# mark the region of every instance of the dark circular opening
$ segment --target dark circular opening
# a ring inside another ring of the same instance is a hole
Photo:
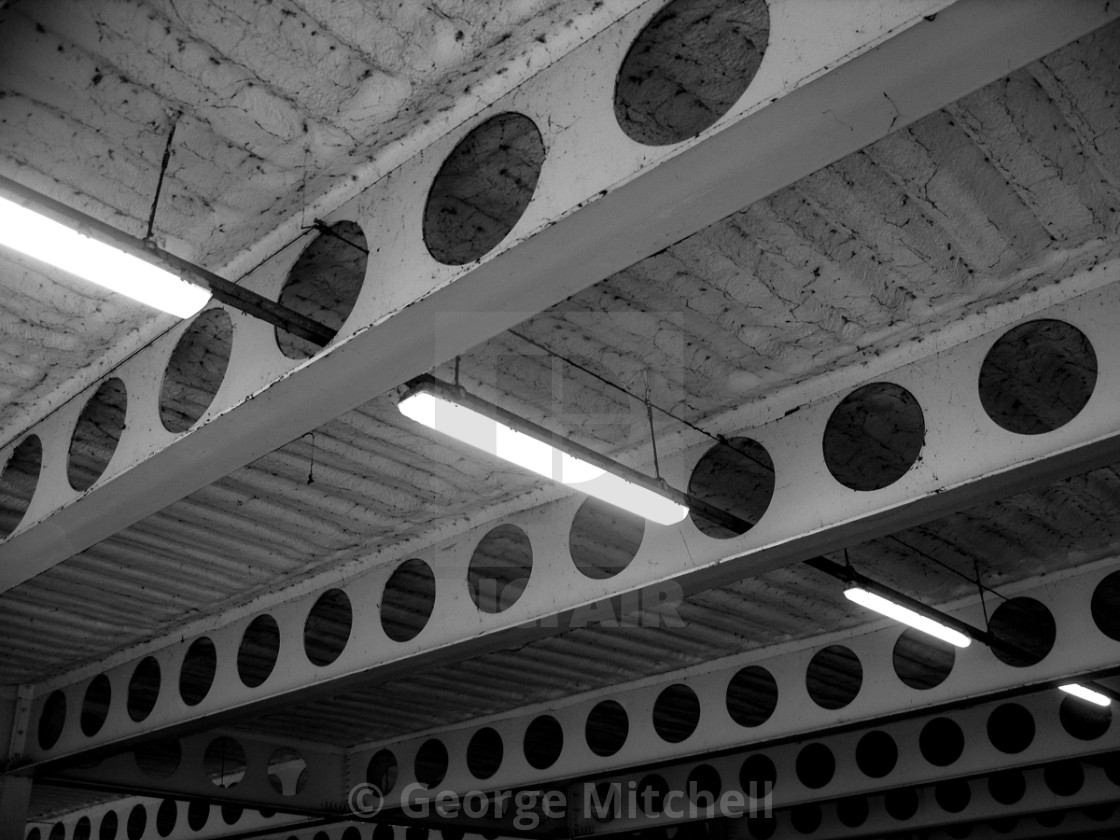
[[[139,662],[130,677],[126,707],[130,718],[135,722],[139,722],[145,719],[151,712],[155,705],[159,695],[161,680],[161,672],[159,663],[154,657],[148,656]]]
[[[805,787],[816,790],[823,787],[831,781],[834,775],[836,767],[835,758],[831,750],[822,743],[812,743],[802,748],[797,756],[795,764],[796,774],[798,778]]]
[[[361,291],[365,279],[368,247],[362,227],[351,221],[341,221],[329,227],[329,232],[321,232],[304,250],[293,266],[281,290],[279,303],[327,327],[334,337],[351,313]],[[308,358],[317,354],[321,348],[316,344],[277,327],[275,333],[278,347],[285,356],[295,359]]]
[[[320,595],[307,617],[304,628],[304,648],[309,661],[316,666],[326,666],[335,661],[342,653],[349,639],[352,625],[352,610],[350,600],[342,590],[332,589]]]
[[[157,833],[162,837],[168,837],[173,831],[177,821],[177,803],[171,799],[163,798],[157,810],[155,822]]]
[[[211,808],[207,801],[195,799],[190,801],[187,808],[187,823],[192,830],[199,831],[205,827],[209,817]]]
[[[1092,395],[1097,380],[1097,360],[1091,344],[1082,332],[1069,324],[1055,320],[1037,320],[1015,327],[1003,335],[989,351],[981,367],[978,386],[981,403],[989,417],[1003,429],[1019,434],[1040,434],[1059,428],[1077,416]]]
[[[61,822],[56,822],[51,828],[48,834],[48,840],[64,840],[65,836],[65,825]]]
[[[1091,615],[1098,629],[1107,636],[1115,641],[1120,641],[1120,570],[1111,573],[1102,579],[1095,588],[1091,600]]]
[[[1002,817],[990,821],[989,826],[996,832],[1002,834],[1008,834],[1015,830],[1018,824],[1018,819],[1015,817]]]
[[[382,795],[388,794],[396,785],[399,771],[398,764],[395,754],[387,749],[380,749],[369,760],[366,770],[366,779],[367,783],[374,785]]]
[[[739,771],[739,780],[742,791],[753,800],[763,800],[772,792],[777,778],[777,769],[772,759],[763,754],[754,754],[744,760]]]
[[[306,784],[309,773],[309,769],[305,760],[297,751],[289,747],[280,747],[271,754],[266,769],[266,776],[273,791],[284,797],[292,797],[301,792]]]
[[[945,830],[949,837],[954,838],[954,840],[962,840],[971,836],[973,825],[969,823],[959,823],[947,826]]]
[[[798,832],[804,834],[811,834],[821,827],[822,819],[822,812],[820,806],[815,803],[807,803],[794,806],[791,810],[790,815],[791,823]]]
[[[248,687],[253,688],[262,684],[272,672],[276,663],[279,651],[280,637],[278,624],[272,616],[264,614],[254,618],[244,631],[237,655],[237,668],[240,679]]]
[[[80,726],[83,733],[88,736],[93,736],[100,730],[108,715],[112,694],[110,681],[105,674],[98,674],[91,681],[86,690],[83,700],[80,717]]]
[[[206,775],[214,786],[224,789],[232,788],[241,782],[245,775],[247,767],[246,751],[236,739],[226,736],[220,736],[209,743],[203,755],[203,767]]]
[[[1084,769],[1081,763],[1076,760],[1065,760],[1046,765],[1043,771],[1043,776],[1046,786],[1055,794],[1059,796],[1072,796],[1081,790],[1085,780]]]
[[[72,836],[72,840],[90,840],[92,836],[92,826],[91,819],[87,816],[82,816],[76,822]],[[30,832],[26,840],[32,840]]]
[[[925,437],[924,419],[921,407],[910,392],[898,385],[879,382],[861,387],[844,398],[831,414],[823,436],[823,450],[825,463],[833,477],[844,486],[857,491],[870,491],[885,488],[900,479],[918,459]]]
[[[147,812],[144,804],[137,804],[130,811],[126,824],[126,833],[128,840],[140,840],[146,830],[147,824]]]
[[[658,736],[670,743],[678,743],[686,739],[695,731],[700,719],[700,703],[694,691],[686,685],[675,684],[667,687],[658,696],[653,707],[653,725]]]
[[[1033,741],[1036,727],[1033,717],[1027,709],[1017,703],[1006,703],[1000,705],[990,713],[987,723],[987,734],[990,742],[1002,753],[1017,754],[1028,748]]]
[[[216,652],[213,642],[207,637],[200,637],[191,644],[186,653],[181,667],[179,683],[179,693],[184,703],[189,706],[194,706],[201,702],[210,690],[216,671]]]
[[[1049,811],[1041,813],[1035,815],[1035,818],[1042,827],[1052,828],[1057,827],[1064,821],[1065,815],[1065,811]]]
[[[340,840],[362,840],[362,836],[360,830],[354,826],[348,826],[341,834]]]
[[[845,707],[857,696],[862,684],[862,666],[857,655],[847,647],[840,645],[832,645],[818,651],[812,658],[806,671],[806,684],[809,695],[816,704],[825,709],[834,710]]]
[[[1062,700],[1059,710],[1059,717],[1062,726],[1068,734],[1080,740],[1089,741],[1094,740],[1104,735],[1111,725],[1112,716],[1111,707],[1101,707],[1068,695]]]
[[[173,433],[185,432],[199,420],[210,406],[225,376],[232,351],[233,329],[230,317],[223,308],[212,308],[199,313],[182,335],[172,353],[163,377],[159,402],[159,415],[164,428]]]
[[[581,505],[573,520],[569,536],[569,548],[574,563],[579,571],[589,578],[604,579],[612,577],[625,569],[637,554],[643,539],[645,527],[644,519],[593,497],[588,497]]]
[[[721,792],[722,782],[719,772],[709,765],[701,764],[692,769],[688,775],[686,783],[686,789],[689,800],[701,807],[708,808],[713,807]]]
[[[941,684],[951,673],[955,660],[955,648],[947,643],[912,628],[901,633],[893,649],[893,666],[896,674],[905,685],[916,690],[928,690]]]
[[[29,435],[16,446],[0,474],[0,540],[8,537],[16,528],[22,520],[36,489],[42,463],[42,447],[40,439],[35,435]]]
[[[40,840],[41,834],[39,828],[31,828],[28,832],[25,840]]]
[[[960,779],[953,779],[937,782],[934,788],[934,798],[940,808],[950,813],[958,813],[967,807],[971,799],[971,788],[967,781]]]
[[[837,816],[839,821],[848,828],[856,828],[862,825],[868,819],[870,808],[866,797],[857,795],[843,798],[837,802]]]
[[[103,817],[99,829],[99,840],[115,840],[117,834],[119,829],[119,818],[115,811],[109,810]]]
[[[223,803],[220,807],[220,811],[223,822],[227,825],[235,825],[241,818],[244,811],[243,806],[230,803]]]
[[[44,703],[39,719],[37,733],[40,747],[45,750],[51,749],[57,742],[63,730],[66,716],[66,696],[61,690],[55,690],[48,697]]]
[[[523,745],[524,753],[527,761],[534,769],[545,769],[551,766],[559,757],[563,749],[564,737],[563,729],[557,720],[549,715],[541,715],[531,721],[526,730]]]
[[[532,571],[533,559],[532,547],[528,536],[522,529],[510,524],[503,524],[492,529],[483,538],[475,549],[468,566],[468,584],[472,600],[482,612],[497,613],[506,610],[518,600],[526,587]]]
[[[761,666],[746,666],[738,671],[729,682],[726,693],[726,707],[731,718],[740,726],[753,727],[763,724],[770,718],[776,708],[778,697],[777,683],[771,673]]]
[[[425,627],[433,611],[436,594],[434,572],[423,560],[414,558],[405,561],[397,567],[387,581],[383,592],[380,613],[381,625],[387,636],[393,641],[404,642],[415,638]]]
[[[1010,646],[992,645],[992,651],[999,660],[1014,667],[1027,667],[1038,663],[1048,655],[1056,639],[1056,626],[1052,614],[1040,601],[1026,597],[1018,597],[1002,602],[992,613],[989,624],[989,631],[998,641]]]
[[[988,778],[988,785],[989,793],[996,802],[1005,805],[1013,805],[1022,799],[1026,791],[1026,780],[1024,775],[1021,771],[1014,769],[995,771]]]
[[[748,820],[747,824],[750,835],[755,840],[770,840],[776,832],[777,828],[777,820],[772,816],[759,815],[748,816]]]
[[[483,780],[488,779],[498,770],[502,763],[504,752],[504,746],[500,734],[494,729],[490,727],[484,727],[473,734],[468,745],[466,758],[469,771],[475,778]]]
[[[637,801],[645,814],[651,816],[659,815],[664,805],[665,798],[669,793],[669,786],[666,780],[657,773],[646,775],[638,784],[636,789]]]
[[[1091,819],[1100,822],[1111,820],[1114,816],[1116,811],[1116,806],[1112,803],[1105,802],[1085,807],[1085,814]]]
[[[674,0],[657,13],[638,35],[621,64],[614,93],[614,111],[619,126],[629,138],[645,145],[669,145],[693,138],[712,125],[735,105],[755,76],[768,45],[770,21],[765,0],[745,0],[731,4],[722,0]]]
[[[604,757],[613,755],[621,749],[627,738],[629,730],[629,723],[626,711],[620,704],[612,700],[606,700],[598,703],[589,713],[585,727],[585,738],[589,748],[597,755]]]
[[[946,718],[935,718],[924,725],[919,736],[919,746],[921,754],[931,764],[941,767],[949,766],[961,756],[964,746],[964,735],[959,725],[953,720]]]
[[[884,797],[884,805],[887,812],[893,819],[901,821],[909,820],[916,814],[920,804],[918,792],[913,788],[901,788],[888,791]]]
[[[137,768],[145,775],[154,779],[166,779],[175,773],[178,769],[182,760],[182,749],[178,740],[173,738],[146,742],[139,745],[135,748],[133,756]]]
[[[414,762],[414,770],[417,781],[431,789],[440,783],[445,776],[448,768],[449,758],[445,745],[437,739],[432,738],[424,742],[418,750]]]
[[[856,752],[856,763],[860,770],[869,777],[877,779],[888,775],[896,766],[898,759],[898,748],[894,739],[887,733],[880,731],[872,731],[863,735],[857,743]]]
[[[80,415],[71,440],[68,459],[68,479],[72,488],[77,491],[87,490],[99,479],[107,467],[117,447],[125,426],[127,403],[126,389],[123,381],[116,377],[106,380],[86,403]]]
[[[444,162],[434,180],[427,199],[423,223],[424,242],[434,259],[448,265],[463,265],[479,259],[498,245],[516,225],[532,198],[545,157],[545,147],[540,133],[531,118],[515,113],[504,113],[491,118],[474,129],[457,145]]]
[[[716,511],[726,512],[742,522],[738,523],[704,514],[694,508],[689,514],[699,531],[710,537],[720,539],[735,537],[747,532],[765,513],[771,501],[775,484],[775,471],[771,457],[762,445],[749,438],[736,437],[712,447],[704,454],[693,469],[689,481],[689,494],[712,507]]]

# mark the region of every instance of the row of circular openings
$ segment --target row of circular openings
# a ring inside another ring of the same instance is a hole
[[[131,807],[123,820],[116,810],[109,809],[101,816],[95,834],[92,819],[88,816],[78,817],[67,837],[67,825],[58,821],[45,833],[37,827],[30,827],[25,836],[25,840],[110,840],[141,840],[148,827],[150,807],[142,802]],[[178,804],[176,800],[165,797],[155,809],[154,826],[158,837],[169,837],[175,830],[178,823]],[[187,804],[186,823],[192,831],[199,831],[206,827],[211,813],[211,803],[201,800],[190,800]],[[227,826],[236,825],[248,812],[241,806],[230,803],[221,805],[219,809],[222,822]],[[276,815],[274,811],[262,808],[257,811],[263,817],[268,818]]]
[[[1097,369],[1095,352],[1084,334],[1065,322],[1039,319],[1005,332],[986,355],[979,376],[980,401],[990,418],[1002,428],[1021,435],[1049,432],[1069,422],[1084,408],[1095,388]],[[821,444],[826,466],[840,484],[861,491],[881,489],[900,479],[918,460],[925,436],[924,418],[917,400],[902,386],[883,382],[867,384],[846,396],[830,414]],[[689,479],[689,493],[735,516],[744,524],[737,528],[692,514],[696,528],[711,538],[739,537],[766,512],[775,488],[775,469],[767,449],[750,438],[738,437],[712,447],[696,464]],[[92,486],[105,467],[124,426],[127,396],[120,379],[109,379],[87,403],[75,428],[70,455],[71,484],[78,490]],[[42,446],[33,434],[17,445],[0,478],[0,534],[7,536],[19,523],[33,495],[41,466]],[[201,314],[183,336],[171,358],[180,370],[208,370],[212,398],[228,359],[228,340],[225,355],[208,350],[230,326],[224,310],[212,309]],[[599,544],[582,551],[573,541],[573,557],[580,569],[593,578],[609,577],[625,567],[641,543],[642,522],[619,515],[617,544],[613,549]],[[180,402],[189,376],[171,377],[171,366],[163,390],[177,392]],[[199,399],[192,414],[179,419],[188,426],[200,417],[210,402]],[[512,574],[521,574],[526,546],[519,546]],[[592,508],[580,515],[602,521],[609,515]],[[515,585],[506,597],[520,594]]]
[[[679,142],[698,135],[729,110],[754,77],[768,42],[769,18],[765,0],[737,4],[719,0],[674,0],[658,13],[635,40],[620,69],[615,94],[615,112],[625,133],[639,142],[656,145]],[[523,214],[535,190],[545,155],[544,143],[535,122],[520,113],[504,113],[492,117],[471,131],[449,154],[432,182],[424,211],[423,238],[433,258],[447,265],[463,265],[481,258],[506,237]],[[363,285],[369,249],[360,225],[343,220],[315,238],[298,258],[280,292],[279,302],[337,332],[351,313]],[[226,311],[216,306],[201,313],[182,336],[173,351],[160,390],[159,415],[167,431],[182,432],[192,427],[209,407],[225,375],[232,346],[232,324]],[[72,437],[67,472],[72,487],[81,492],[91,487],[104,472],[124,430],[127,398],[122,380],[107,379],[85,405]],[[25,448],[0,483],[15,488],[15,506],[5,509],[0,534],[7,537],[24,513],[18,507],[30,499],[26,478],[39,472],[30,468],[33,453]],[[308,358],[320,350],[315,344],[277,328],[276,339],[281,352],[292,358]]]
[[[1002,602],[991,615],[989,627],[993,637],[1011,643],[1012,649],[993,648],[993,655],[1012,667],[1029,667],[1045,659],[1056,640],[1056,624],[1050,611],[1036,599],[1021,597]],[[862,687],[863,671],[858,655],[844,645],[830,645],[815,652],[806,668],[805,683],[810,700],[825,710],[838,710],[852,703]],[[900,634],[893,648],[892,667],[900,681],[913,690],[929,690],[943,683],[955,664],[955,648],[910,628]],[[729,681],[725,695],[726,710],[735,723],[747,728],[763,725],[778,707],[778,685],[770,671],[756,665],[742,668]],[[701,703],[693,689],[679,682],[666,688],[657,696],[652,713],[653,730],[664,743],[679,743],[690,737],[700,724]],[[583,736],[589,749],[598,756],[609,757],[620,751],[629,737],[630,719],[624,707],[615,700],[602,700],[588,712]],[[522,747],[526,761],[536,769],[545,770],[558,760],[564,744],[564,730],[550,714],[535,718],[526,729]],[[470,773],[480,780],[489,779],[501,764],[505,750],[500,733],[488,726],[475,732],[467,745],[466,760]],[[1120,641],[1120,572],[1113,572],[1097,584],[1091,600],[1091,612],[1100,630],[1113,640]],[[1077,738],[1093,739],[1102,735],[1112,717],[1108,709],[1097,716],[1081,702],[1068,697],[1062,706],[1062,726]],[[447,770],[449,757],[444,743],[433,737],[418,749],[412,769],[418,782],[431,786],[439,783]],[[396,782],[397,766],[395,755],[385,748],[370,758],[366,778],[387,794]],[[1014,738],[1033,731],[1033,724],[1019,720],[1016,727],[998,725],[1014,712],[1006,711],[995,717],[990,732],[998,748],[1017,753]],[[1077,726],[1080,719],[1095,722]]]
[[[991,651],[1001,662],[1014,667],[1034,666],[1049,654],[1058,633],[1053,614],[1044,604],[1027,596],[1003,600],[989,617],[989,632],[1009,647],[995,646]],[[435,578],[429,566],[415,557],[400,564],[386,582],[381,601],[381,626],[391,639],[403,642],[415,637],[426,624],[434,606]],[[844,645],[829,645],[814,654],[806,670],[807,695],[821,708],[835,711],[852,703],[862,687],[863,668],[858,656]],[[352,623],[351,601],[342,590],[333,589],[321,594],[306,618],[303,632],[305,654],[314,665],[327,666],[341,655],[349,639]],[[899,679],[910,688],[924,690],[938,686],[949,676],[955,661],[955,648],[909,628],[897,638],[891,663]],[[279,657],[280,627],[270,614],[254,617],[243,633],[236,661],[239,677],[248,688],[260,687],[271,674]],[[767,720],[777,704],[777,685],[767,670],[755,665],[740,672],[729,684],[727,702],[732,719],[744,726],[757,726]],[[184,656],[179,677],[179,694],[185,704],[195,706],[207,696],[217,670],[217,650],[208,636],[194,640]],[[699,722],[699,703],[691,689],[682,685],[673,688],[680,696],[667,695],[665,711],[654,711],[654,728],[663,739],[674,743],[689,736]],[[131,720],[144,721],[157,703],[162,681],[159,661],[149,656],[138,663],[129,680],[126,708]],[[1090,613],[1097,627],[1109,638],[1120,641],[1120,572],[1112,572],[1099,582],[1091,596]],[[86,687],[80,714],[80,728],[86,736],[97,735],[108,716],[112,695],[110,680],[100,673]],[[41,749],[53,748],[64,729],[67,711],[66,695],[58,689],[47,698],[39,717],[38,738]],[[486,580],[494,584],[492,606],[500,606],[510,587],[523,589],[526,578],[508,577],[508,565],[483,576],[476,570],[475,598],[487,592]],[[505,546],[512,541],[504,524],[492,530]],[[492,548],[474,555],[489,564]],[[589,733],[589,745],[597,754],[603,748],[593,743]],[[590,499],[583,506],[600,504]]]
[[[960,816],[970,804],[976,787],[985,786],[993,801],[1008,808],[1021,802],[1026,794],[1027,782],[1024,772],[1020,768],[995,771],[983,778],[959,778],[942,780],[932,785],[932,800],[945,815]],[[1043,782],[1052,794],[1062,797],[1075,796],[1085,784],[1085,763],[1075,758],[1045,764],[1042,769]],[[920,789],[913,786],[890,790],[880,795],[886,815],[902,824],[915,817],[921,805]],[[871,813],[870,796],[857,794],[834,800],[836,818],[845,828],[858,829],[866,823]],[[823,823],[823,803],[805,803],[791,807],[788,811],[792,827],[802,835],[812,835]],[[769,840],[776,832],[777,818],[748,815],[749,836],[758,840]],[[1106,776],[1113,785],[1120,786],[1120,753],[1111,753],[1092,760],[1094,764],[1102,765]],[[1110,802],[1083,809],[1089,818],[1102,823],[1112,819],[1115,813],[1115,804]],[[1061,825],[1065,818],[1065,811],[1059,810],[1031,815],[1043,827],[1053,829]],[[949,836],[963,840],[971,835],[974,823],[962,822],[944,826]],[[989,823],[998,833],[1009,834],[1018,824],[1018,817],[1003,817]],[[765,772],[765,768],[758,768],[755,772]]]

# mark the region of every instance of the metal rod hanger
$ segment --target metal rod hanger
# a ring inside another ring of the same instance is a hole
[[[185,280],[209,290],[216,300],[296,336],[323,347],[334,338],[336,331],[298,312],[236,284],[204,268],[159,248],[155,243],[132,236],[104,222],[0,175],[0,191],[10,198],[41,213],[134,256],[178,274]]]

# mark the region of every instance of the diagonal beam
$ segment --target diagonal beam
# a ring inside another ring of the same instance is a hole
[[[648,255],[1107,22],[1119,13],[1104,2],[1072,2],[1058,18],[1045,0],[1010,2],[926,0],[886,5],[878,0],[849,0],[829,4],[775,3],[766,69],[716,128],[674,146],[640,147],[620,133],[607,107],[624,50],[661,4],[652,1],[593,38],[492,106],[486,115],[510,111],[532,114],[546,130],[549,156],[533,201],[501,245],[460,269],[434,263],[421,244],[418,216],[437,166],[472,125],[459,128],[336,211],[334,218],[357,218],[380,244],[370,258],[365,291],[336,342],[312,361],[300,364],[282,357],[264,326],[238,321],[230,382],[193,432],[169,436],[144,418],[131,418],[107,473],[84,495],[71,491],[58,471],[42,478],[21,527],[0,546],[0,589],[6,590],[331,419]],[[153,388],[175,332],[117,370],[131,393]],[[77,400],[32,430],[44,441],[44,461],[65,463],[69,434],[81,405]],[[265,264],[245,285],[258,290],[274,289],[295,255]],[[444,317],[468,311],[478,317]]]

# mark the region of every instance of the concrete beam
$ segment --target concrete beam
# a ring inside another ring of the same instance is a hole
[[[356,217],[374,245],[362,294],[334,344],[308,362],[295,362],[279,353],[270,329],[235,314],[234,353],[230,371],[207,413],[191,431],[176,435],[164,431],[157,417],[158,382],[179,330],[163,338],[116,370],[129,394],[125,432],[104,475],[85,493],[72,490],[64,477],[69,440],[86,393],[31,430],[43,441],[44,467],[21,526],[0,547],[0,591],[10,588],[294,438],[652,253],[1117,17],[1108,2],[1070,2],[1057,17],[1047,0],[912,0],[906,3],[853,0],[822,5],[776,0],[770,4],[770,46],[758,74],[743,97],[710,130],[670,146],[642,146],[621,132],[609,108],[619,65],[635,36],[661,5],[652,1],[608,28],[487,109],[479,120],[509,111],[529,115],[542,133],[547,155],[533,199],[503,241],[479,259],[462,266],[440,265],[425,249],[420,225],[427,191],[440,164],[476,122],[454,131],[333,213],[327,221]],[[296,254],[290,248],[247,280],[249,288],[275,298]]]

